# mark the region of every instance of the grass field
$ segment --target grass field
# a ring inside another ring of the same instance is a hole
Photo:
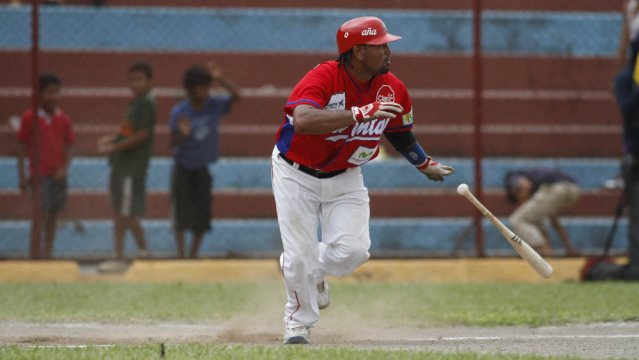
[[[331,287],[331,301],[334,305],[322,316],[337,317],[356,315],[374,325],[378,320],[390,325],[414,326],[463,325],[493,326],[506,325],[524,325],[533,326],[610,321],[639,321],[639,307],[633,306],[639,298],[639,283],[493,284],[455,284],[333,283]],[[159,321],[203,321],[227,319],[239,316],[247,317],[267,311],[279,319],[284,304],[283,285],[279,283],[256,284],[252,283],[217,284],[166,283],[120,283],[89,282],[85,283],[38,283],[0,284],[0,319],[38,321],[128,321],[140,320]]]
[[[28,349],[17,347],[12,347],[0,349],[0,358],[35,360],[115,359],[212,359],[221,360],[254,359],[292,360],[301,359],[325,360],[344,359],[388,360],[399,359],[406,360],[429,359],[464,360],[501,360],[512,359],[525,360],[548,359],[578,359],[573,357],[551,357],[507,355],[484,355],[473,353],[462,353],[448,354],[440,352],[421,352],[398,350],[391,351],[383,350],[362,350],[343,348],[288,347],[223,345],[211,345],[192,344],[165,347],[165,356],[161,358],[159,345],[100,347],[92,347],[76,349],[62,348],[38,348]]]
[[[538,326],[617,321],[639,321],[639,308],[634,306],[639,298],[639,283],[487,284],[361,283],[333,282],[331,286],[331,307],[323,312],[318,327],[327,333],[338,324],[348,324],[350,328],[383,329],[388,332],[404,328],[425,328],[443,326],[470,326],[487,327],[510,326]],[[78,283],[0,283],[0,323],[22,322],[45,323],[73,322],[110,323],[222,323],[235,322],[239,327],[243,324],[266,323],[272,328],[281,329],[284,298],[281,282],[255,283],[145,283],[82,282]],[[228,345],[225,339],[208,342],[167,343],[165,350],[167,359],[397,359],[538,359],[547,357],[503,355],[462,352],[445,353],[396,348],[371,348],[367,345],[352,347],[345,338],[343,346],[284,347],[277,344],[279,340],[263,343],[235,343]],[[105,347],[90,346],[77,348],[39,346],[29,347],[9,343],[0,348],[0,359],[160,359],[160,345],[144,343],[121,344]],[[551,357],[564,360],[570,357]]]

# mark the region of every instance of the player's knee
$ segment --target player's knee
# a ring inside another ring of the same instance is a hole
[[[351,264],[357,264],[354,266],[358,266],[364,262],[370,257],[368,245],[367,247],[366,244],[351,244],[348,248],[344,261]]]
[[[297,256],[289,256],[284,258],[284,260],[281,265],[283,271],[291,271],[296,273],[300,273],[300,272],[304,267],[304,262],[302,258]]]

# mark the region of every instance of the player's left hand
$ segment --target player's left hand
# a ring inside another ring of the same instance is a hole
[[[427,160],[421,165],[416,166],[418,170],[427,176],[430,180],[437,181],[443,181],[445,176],[452,175],[455,171],[453,167],[445,165],[433,160],[431,157],[427,157]]]

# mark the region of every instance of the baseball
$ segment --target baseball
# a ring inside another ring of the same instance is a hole
[[[462,196],[469,191],[469,188],[467,184],[463,183],[457,187],[457,193]]]

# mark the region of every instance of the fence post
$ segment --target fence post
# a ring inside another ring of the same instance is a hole
[[[40,157],[40,141],[39,102],[39,10],[40,0],[32,0],[32,40],[31,63],[32,93],[33,131],[33,139],[32,148],[27,151],[33,152],[29,159],[34,162],[32,168],[36,170],[32,175],[33,211],[30,241],[30,257],[33,259],[41,257],[41,225],[41,208],[40,179],[39,169]]]
[[[475,191],[476,197],[483,202],[482,161],[482,131],[481,127],[482,123],[482,56],[481,33],[481,0],[473,0],[473,47],[472,68],[473,80],[473,123],[474,127],[473,136],[474,173]],[[474,212],[473,222],[475,228],[477,256],[481,257],[485,256],[482,225],[482,215],[478,212]]]

